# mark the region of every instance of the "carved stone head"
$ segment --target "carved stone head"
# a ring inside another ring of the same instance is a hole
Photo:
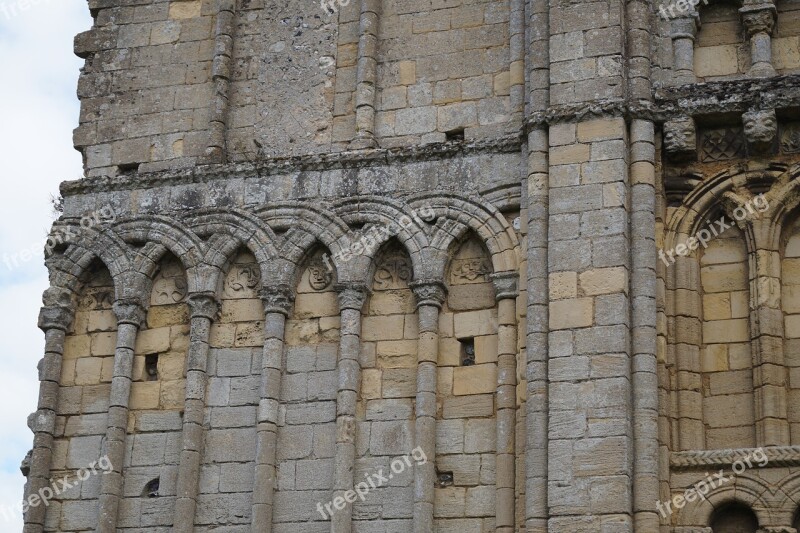
[[[747,112],[743,114],[744,133],[751,151],[760,152],[768,151],[772,147],[777,136],[778,124],[775,109],[769,110],[755,110]]]
[[[677,159],[685,159],[694,156],[696,153],[697,139],[695,122],[693,118],[689,117],[683,117],[665,123],[663,128],[664,136],[664,147],[667,154],[670,158]]]

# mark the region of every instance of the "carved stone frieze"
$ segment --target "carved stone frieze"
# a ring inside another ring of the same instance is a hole
[[[409,259],[403,252],[391,252],[381,257],[378,262],[373,280],[374,284],[373,286],[375,291],[407,288],[412,278],[412,267]]]
[[[673,452],[670,458],[670,465],[673,469],[680,470],[699,468],[728,466],[743,458],[752,457],[757,453],[763,453],[767,460],[767,467],[800,466],[800,446],[771,446],[758,449],[751,448],[708,450],[696,450]]]
[[[784,125],[781,132],[780,145],[781,151],[784,153],[800,153],[800,123],[795,122]]]
[[[234,263],[231,268],[226,277],[224,287],[224,296],[231,298],[256,298],[261,282],[261,272],[260,265],[255,262],[244,262],[242,263]]]
[[[699,152],[700,160],[704,162],[712,162],[744,157],[746,150],[744,134],[742,128],[731,127],[727,128],[712,129],[703,131],[701,135]]]
[[[467,258],[465,259],[457,259],[453,260],[450,274],[450,284],[457,284],[485,283],[491,279],[489,277],[492,272],[492,268],[490,260],[485,258]]]
[[[188,291],[188,285],[182,268],[180,264],[176,262],[170,262],[163,266],[154,281],[151,301],[151,305],[169,305],[182,302],[186,298]]]
[[[326,266],[321,258],[317,258],[310,263],[307,269],[309,285],[316,291],[323,291],[329,288],[333,282],[333,278],[334,278],[332,270]]]

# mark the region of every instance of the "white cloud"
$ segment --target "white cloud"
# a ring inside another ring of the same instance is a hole
[[[42,256],[44,239],[52,222],[50,196],[58,193],[60,181],[77,179],[82,172],[80,155],[72,148],[72,131],[78,124],[77,80],[82,61],[72,54],[74,35],[91,27],[91,20],[85,0],[0,0],[0,62],[4,71],[4,81],[0,86],[0,99],[4,108],[0,130],[2,193],[0,197],[0,355],[0,403],[5,407],[0,412],[0,427],[4,428],[0,442],[0,509],[10,509],[21,500],[24,480],[18,470],[19,464],[32,443],[32,435],[26,425],[27,416],[35,409],[38,392],[37,362],[43,355],[43,335],[36,326],[41,294],[48,284]],[[18,514],[9,523],[0,512],[0,531],[21,531],[22,519]]]

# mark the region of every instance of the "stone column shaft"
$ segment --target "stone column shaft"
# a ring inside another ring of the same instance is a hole
[[[756,446],[790,446],[784,350],[784,324],[781,303],[781,255],[772,242],[773,228],[768,220],[759,219],[752,222],[754,239],[748,243],[751,301],[750,322],[753,363],[753,383],[755,394]]]
[[[337,427],[334,474],[334,499],[353,489],[354,483],[356,424],[355,420],[357,399],[360,382],[361,312],[367,293],[366,285],[352,283],[343,283],[336,286],[339,299],[341,322],[339,354],[337,368],[338,375],[337,408]],[[351,533],[352,523],[352,506],[348,503],[345,508],[333,514],[331,522],[331,533]]]
[[[515,525],[515,513],[516,461],[515,448],[516,420],[516,362],[517,346],[516,301],[518,294],[518,272],[504,272],[491,275],[495,285],[498,308],[498,376],[496,401],[497,417],[496,482],[496,532],[501,533],[513,533]]]
[[[526,338],[526,434],[525,457],[526,479],[526,502],[525,506],[526,530],[530,533],[546,533],[548,513],[547,498],[548,433],[548,381],[547,377],[548,357],[549,288],[548,275],[548,182],[549,178],[548,159],[548,134],[546,128],[537,128],[528,134],[529,157],[527,186],[528,206],[528,244]]]
[[[634,500],[634,531],[658,531],[659,518],[652,502],[659,500],[659,445],[658,436],[659,400],[657,350],[657,312],[656,305],[657,289],[655,225],[656,200],[655,181],[655,127],[652,121],[633,119],[630,129],[631,149],[631,186],[632,270],[631,283],[632,349],[633,357],[632,374],[633,396],[634,454],[633,490]]]
[[[548,461],[548,381],[547,377],[549,302],[548,292],[549,170],[549,139],[547,126],[537,123],[529,131],[527,137],[527,176],[522,182],[523,198],[527,207],[527,277],[526,342],[526,356],[525,453],[525,528],[528,533],[547,533],[548,509],[547,503],[548,483],[547,479]],[[528,49],[525,55],[528,83],[529,106],[526,113],[544,113],[550,104],[550,57],[549,0],[531,0],[528,4]]]
[[[74,310],[71,293],[63,289],[51,288],[44,293],[44,305],[39,316],[39,328],[45,333],[45,351],[40,378],[40,387],[37,411],[28,418],[28,424],[34,435],[30,472],[28,478],[28,494],[33,494],[50,485],[50,478],[57,407],[65,338],[74,318]],[[29,507],[24,517],[23,533],[42,533],[48,507],[43,505]]]
[[[748,76],[759,77],[775,76],[776,72],[772,63],[772,55],[771,36],[774,29],[777,13],[773,0],[765,0],[761,3],[745,2],[745,6],[740,9],[743,24],[750,40],[751,50],[751,66],[748,72]]]
[[[276,479],[276,456],[277,436],[283,362],[285,324],[295,297],[289,286],[266,287],[261,295],[265,305],[266,318],[264,326],[265,338],[262,356],[260,392],[257,427],[257,443],[251,533],[271,533],[274,507],[273,501]]]
[[[186,367],[186,393],[184,410],[181,451],[177,485],[177,498],[175,508],[173,531],[177,533],[192,533],[194,529],[200,469],[204,435],[203,424],[207,379],[210,328],[219,311],[219,303],[212,293],[199,293],[190,295],[188,301],[191,311],[190,343]]]
[[[415,448],[421,448],[427,458],[427,463],[414,465],[414,509],[413,513],[414,533],[426,533],[433,531],[434,499],[436,476],[435,468],[436,448],[436,415],[437,409],[436,392],[439,345],[439,313],[446,297],[446,287],[442,281],[419,281],[412,284],[417,301],[419,328],[416,409],[415,416]]]
[[[235,0],[217,0],[217,16],[215,32],[215,50],[212,67],[212,77],[214,84],[214,92],[211,110],[209,146],[206,151],[206,155],[210,162],[217,163],[225,162],[227,156],[226,151],[226,139],[229,103],[229,89],[232,72],[233,44],[233,35],[235,28]]]
[[[375,110],[376,102],[378,29],[381,4],[380,0],[361,0],[360,33],[358,52],[357,81],[355,98],[356,108],[356,137],[351,144],[351,148],[373,148],[378,146],[375,137]]]
[[[684,17],[673,20],[672,25],[671,35],[673,46],[673,69],[675,73],[674,80],[676,85],[693,83],[697,80],[694,71],[694,45],[699,23],[699,17],[696,13],[692,13]]]
[[[115,301],[114,309],[118,322],[113,374],[111,386],[107,430],[105,438],[106,442],[107,455],[111,464],[111,472],[101,477],[97,533],[115,533],[117,528],[119,503],[123,490],[123,467],[125,458],[130,396],[133,376],[134,349],[137,335],[146,317],[146,310],[140,301]]]
[[[705,432],[702,413],[703,406],[702,387],[700,371],[700,346],[702,342],[701,330],[702,326],[699,313],[702,303],[697,289],[700,285],[699,264],[696,256],[679,256],[670,268],[674,269],[674,286],[675,310],[674,314],[675,362],[677,368],[679,433],[678,438],[678,450],[705,450]],[[675,242],[685,242],[688,237],[678,237]]]

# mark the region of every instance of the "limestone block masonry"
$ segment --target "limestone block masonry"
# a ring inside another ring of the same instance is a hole
[[[75,38],[75,53],[86,61],[77,87],[82,109],[73,142],[84,158],[85,178],[61,184],[65,210],[52,230],[71,237],[48,252],[49,281],[39,321],[45,337],[38,410],[28,419],[34,446],[24,465],[26,499],[33,503],[51,484],[107,456],[112,468],[26,509],[24,533],[64,532],[303,533],[796,533],[800,527],[800,7],[797,1],[661,2],[642,0],[360,0],[320,4],[297,0],[88,0],[94,26]],[[88,212],[115,214],[89,228],[79,222]]]

